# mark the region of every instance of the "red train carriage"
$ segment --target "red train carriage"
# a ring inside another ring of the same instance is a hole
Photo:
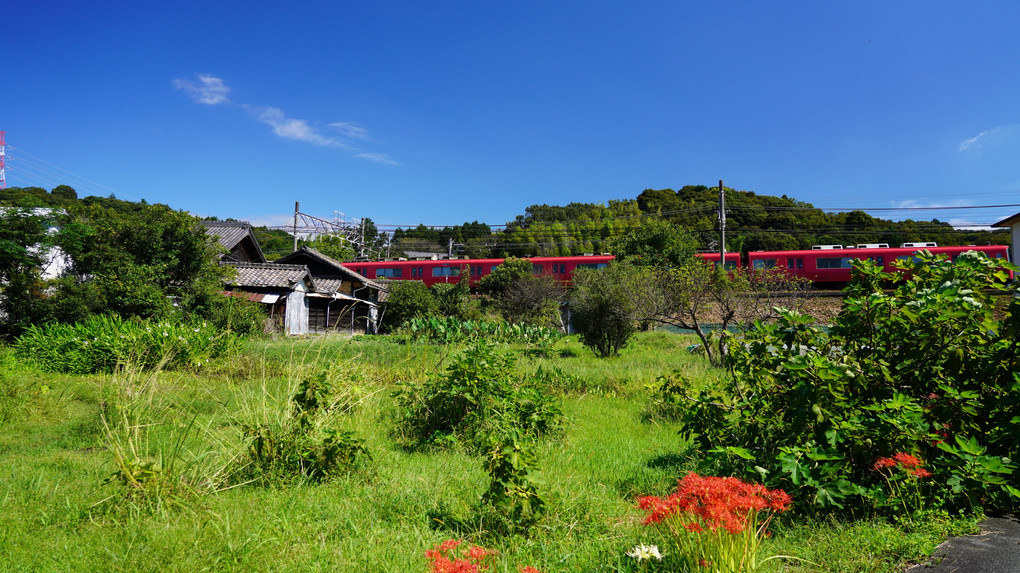
[[[748,253],[748,265],[755,269],[784,269],[793,276],[804,277],[819,285],[847,283],[850,279],[850,261],[857,259],[869,259],[881,265],[888,271],[893,271],[892,263],[898,259],[913,257],[921,250],[927,250],[936,255],[947,255],[952,259],[967,251],[980,251],[990,257],[1008,261],[1008,247],[999,245],[988,246],[928,247],[921,248],[914,246],[891,248],[855,248],[845,249],[835,248],[789,251],[758,251]]]
[[[505,259],[444,259],[442,260],[407,260],[345,263],[346,267],[370,279],[381,278],[397,280],[419,280],[430,286],[443,283],[454,283],[460,281],[462,273],[468,273],[470,285],[475,285],[483,277],[491,273]],[[594,255],[588,256],[553,257],[535,257],[528,259],[532,264],[534,274],[548,274],[563,282],[570,282],[575,269],[579,267],[603,268],[615,257],[611,255]]]

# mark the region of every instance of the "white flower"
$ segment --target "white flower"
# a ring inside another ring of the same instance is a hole
[[[661,560],[662,556],[659,551],[658,547],[655,545],[644,545],[642,544],[635,547],[630,551],[626,553],[629,556],[635,558],[638,562],[649,560],[654,557],[657,560]]]

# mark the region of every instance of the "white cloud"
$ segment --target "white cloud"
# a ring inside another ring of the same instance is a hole
[[[357,157],[366,159],[375,162],[390,165],[399,165],[399,163],[386,154],[376,153],[367,153],[363,152],[356,155]]]
[[[959,151],[962,152],[972,149],[979,150],[982,148],[981,140],[987,140],[987,138],[996,134],[1003,128],[1000,126],[989,130],[984,131],[975,136],[960,143],[959,147]]]
[[[346,137],[353,139],[368,140],[368,134],[367,130],[355,124],[347,122],[335,122],[328,125],[330,127],[338,131]]]
[[[259,108],[245,105],[244,107],[250,111],[259,121],[272,127],[277,135],[286,139],[291,139],[321,146],[328,146],[351,150],[350,146],[335,138],[325,136],[320,133],[305,120],[287,117],[281,109],[270,107]]]
[[[198,76],[198,83],[189,80],[175,79],[173,82],[176,88],[186,92],[198,103],[210,105],[215,105],[223,103],[231,103],[227,96],[231,89],[223,83],[222,79],[207,74]]]
[[[973,206],[974,202],[968,199],[957,199],[946,202],[940,202],[936,201],[923,203],[914,199],[899,201],[894,201],[890,203],[892,207],[899,209],[930,209],[949,208]]]
[[[222,79],[208,74],[198,75],[198,81],[179,79],[173,80],[173,85],[178,89],[187,93],[195,102],[207,105],[229,104],[244,109],[260,122],[272,127],[275,134],[280,137],[326,147],[332,147],[352,153],[355,157],[389,165],[400,165],[387,154],[363,151],[347,142],[351,140],[369,141],[369,134],[366,129],[352,122],[329,122],[328,127],[340,134],[335,136],[326,135],[306,120],[289,117],[279,108],[267,106],[258,106],[230,101],[227,96],[230,91]]]

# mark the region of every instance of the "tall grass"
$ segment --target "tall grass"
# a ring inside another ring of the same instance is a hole
[[[481,457],[461,451],[409,452],[393,440],[393,381],[441,371],[455,347],[394,343],[379,337],[257,341],[243,346],[250,355],[214,374],[134,368],[99,377],[42,373],[23,364],[5,371],[15,398],[22,404],[3,422],[0,445],[0,571],[85,571],[89,570],[426,572],[425,550],[449,538],[462,538],[499,550],[497,572],[516,572],[526,564],[548,573],[567,571],[638,571],[625,552],[638,544],[660,543],[642,526],[636,496],[668,494],[697,457],[676,421],[643,417],[650,394],[643,388],[661,374],[678,369],[695,383],[719,374],[686,351],[685,340],[642,332],[618,359],[599,360],[589,353],[559,352],[576,344],[570,337],[557,343],[554,354],[539,357],[516,348],[522,373],[541,367],[580,379],[587,388],[563,391],[564,431],[536,447],[536,482],[547,512],[527,536],[498,536],[487,530],[474,511],[489,482]],[[331,379],[329,427],[356,432],[374,459],[365,471],[341,472],[324,481],[280,480],[267,487],[225,487],[224,472],[244,461],[243,424],[284,422],[295,415],[290,401],[306,378],[325,372]],[[875,522],[856,524],[783,521],[763,551],[799,556],[812,562],[770,563],[766,571],[817,573],[839,571],[899,572],[904,562],[920,560],[946,529]],[[614,382],[613,393],[591,390],[601,378]],[[158,475],[146,476],[138,470],[150,460]],[[156,479],[161,489],[139,493]],[[124,478],[125,468],[141,485]]]
[[[119,366],[146,368],[160,368],[198,367],[212,358],[233,350],[237,344],[237,337],[231,333],[219,333],[209,322],[165,321],[155,322],[124,320],[117,316],[95,315],[80,323],[31,326],[16,342],[17,355],[22,359],[31,362],[43,370],[75,374],[111,373]]]

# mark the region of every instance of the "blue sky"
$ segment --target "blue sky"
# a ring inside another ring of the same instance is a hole
[[[716,184],[807,201],[825,209],[1020,204],[1020,2],[866,1],[844,2],[484,2],[186,2],[10,2],[3,7],[0,130],[7,131],[7,186],[71,184],[83,195],[94,194],[159,202],[197,214],[282,223],[299,200],[303,212],[330,219],[335,211],[385,224],[505,223],[533,203],[602,202],[634,197],[644,189]],[[877,216],[986,224],[1020,211],[1019,209],[876,212]]]

